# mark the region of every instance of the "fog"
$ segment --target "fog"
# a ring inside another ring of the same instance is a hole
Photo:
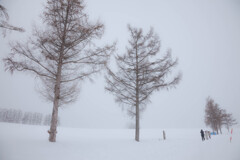
[[[160,0],[133,0],[129,1],[125,0],[116,1],[106,0],[86,0],[86,12],[93,21],[99,20],[105,24],[105,34],[98,44],[112,43],[117,40],[117,52],[114,54],[123,54],[128,41],[129,35],[127,29],[127,23],[135,27],[141,27],[146,33],[152,26],[161,39],[161,55],[165,54],[167,49],[171,47],[173,58],[178,58],[179,64],[175,69],[183,74],[180,84],[174,89],[155,92],[151,98],[151,102],[147,107],[146,111],[142,113],[140,123],[142,128],[199,128],[205,127],[204,120],[204,113],[206,98],[210,95],[221,108],[226,109],[240,123],[240,43],[240,1],[234,0],[199,0],[195,1],[185,0],[181,1],[173,0],[168,1]],[[105,82],[103,73],[94,77],[94,82],[85,81],[81,83],[81,90],[78,99],[76,103],[64,106],[60,110],[61,126],[88,128],[125,128],[135,121],[126,115],[126,113],[121,106],[115,103],[113,96],[104,90]],[[39,86],[36,82],[36,78],[31,74],[16,72],[12,75],[4,70],[4,65],[1,60],[0,65],[0,108],[10,108],[43,113],[51,113],[53,105],[44,101],[44,100],[36,91]],[[6,57],[10,52],[9,42],[17,40],[23,42],[31,35],[32,27],[34,25],[41,27],[41,20],[39,16],[42,12],[44,1],[40,0],[0,0],[0,4],[6,7],[10,17],[10,23],[24,28],[27,31],[23,33],[13,32],[7,32],[6,37],[0,36],[0,59]],[[112,64],[115,59],[111,59]]]

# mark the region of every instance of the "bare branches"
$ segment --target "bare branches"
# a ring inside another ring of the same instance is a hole
[[[42,16],[43,21],[47,26],[42,30],[35,28],[32,36],[24,45],[18,42],[11,44],[12,51],[11,55],[4,59],[5,67],[6,70],[11,72],[18,71],[24,71],[32,73],[39,78],[43,85],[42,89],[39,90],[44,97],[49,101],[53,102],[52,124],[50,130],[50,136],[49,140],[53,143],[56,139],[56,130],[58,107],[67,104],[74,102],[77,98],[79,90],[78,84],[86,78],[91,79],[95,74],[100,72],[107,64],[110,56],[115,50],[115,43],[111,45],[106,45],[103,47],[97,47],[94,43],[96,39],[100,39],[104,32],[104,25],[98,21],[94,23],[89,21],[88,15],[84,13],[84,5],[83,0],[48,0]]]
[[[42,76],[47,77],[51,79],[54,79],[55,75],[54,71],[50,71],[52,70],[47,66],[45,59],[40,57],[35,51],[34,47],[29,48],[28,44],[24,45],[19,43],[13,43],[15,44],[11,44],[12,50],[12,52],[10,56],[2,60],[5,62],[5,70],[7,71],[9,70],[12,74],[15,70],[20,71],[28,71],[32,72],[38,76]]]
[[[149,32],[144,35],[142,29],[133,28],[128,24],[128,29],[130,33],[129,45],[127,48],[126,54],[122,55],[118,55],[115,57],[118,69],[118,71],[114,73],[108,66],[107,69],[108,73],[105,77],[107,84],[105,89],[114,95],[116,102],[128,106],[128,114],[132,117],[136,117],[136,135],[135,137],[136,141],[139,141],[139,120],[140,114],[145,108],[146,104],[150,102],[150,97],[154,91],[157,91],[164,88],[168,89],[177,85],[181,78],[180,74],[176,76],[171,80],[168,79],[168,75],[170,74],[172,69],[177,66],[177,60],[172,60],[170,50],[166,55],[160,59],[155,58],[160,49],[160,41],[158,35],[154,33],[152,27]]]
[[[60,83],[66,84],[71,82],[77,83],[78,80],[82,80],[86,78],[91,78],[91,76],[97,73],[105,66],[109,59],[109,57],[115,50],[115,43],[111,45],[107,45],[103,47],[96,47],[92,45],[95,38],[101,38],[103,33],[104,25],[99,22],[94,23],[90,23],[87,15],[83,12],[84,6],[82,0],[76,0],[66,1],[68,0],[53,1],[49,0],[42,18],[47,25],[45,30],[41,31],[40,29],[34,28],[33,37],[26,42],[26,44],[14,43],[11,44],[12,52],[10,56],[4,59],[5,65],[5,69],[12,72],[17,71],[26,71],[34,73],[37,77],[43,77],[47,78],[43,81],[46,86],[53,85],[52,88],[54,88],[54,84],[52,81],[57,81],[57,76],[59,73],[61,78]],[[58,72],[59,65],[61,69],[61,73]]]
[[[0,6],[0,28],[4,31],[2,32],[4,37],[6,35],[6,31],[8,30],[12,30],[22,32],[24,32],[24,29],[22,28],[11,25],[8,23],[9,18],[6,8],[1,5]]]
[[[119,54],[116,58],[117,63],[119,70],[117,73],[113,73],[108,67],[108,76],[106,76],[107,83],[106,90],[107,90],[115,94],[117,100],[126,104],[126,100],[129,100],[128,104],[136,104],[136,99],[129,98],[136,94],[137,89],[139,93],[139,101],[142,105],[148,100],[150,95],[155,91],[160,89],[173,87],[177,85],[181,77],[180,73],[170,81],[166,81],[166,78],[171,71],[177,64],[177,60],[172,60],[170,51],[161,59],[149,60],[159,52],[160,46],[160,42],[158,37],[152,29],[144,36],[142,29],[133,28],[129,25],[127,26],[131,36],[129,41],[130,47],[127,47],[127,54],[120,56]],[[138,88],[135,87],[138,82]],[[122,95],[124,92],[125,96]]]
[[[218,113],[219,109],[218,104],[215,103],[214,100],[209,97],[208,98],[206,103],[205,114],[205,121],[206,125],[211,127],[213,130],[218,131]]]
[[[4,8],[1,4],[0,6],[0,17],[4,19],[9,20],[9,17],[5,7]]]
[[[205,123],[206,125],[211,127],[212,129],[218,133],[219,130],[221,132],[222,125],[223,126],[224,124],[229,131],[229,127],[233,126],[233,125],[237,124],[236,120],[232,117],[232,114],[228,114],[226,111],[226,110],[220,108],[218,104],[214,102],[214,100],[212,98],[208,97],[206,102],[205,113]]]

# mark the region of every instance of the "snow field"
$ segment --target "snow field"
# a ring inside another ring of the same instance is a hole
[[[140,129],[140,142],[134,142],[134,129],[90,129],[68,128],[58,127],[57,142],[53,143],[48,142],[48,135],[47,131],[50,127],[42,126],[35,126],[4,123],[0,123],[0,160],[161,160],[211,160],[240,160],[240,129],[234,129],[232,142],[230,144],[230,136],[225,129],[223,135],[212,136],[212,139],[207,141],[201,142],[200,129],[165,129],[167,139],[165,142],[162,137],[162,129]]]

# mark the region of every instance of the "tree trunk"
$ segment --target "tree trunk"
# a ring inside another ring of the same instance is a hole
[[[54,100],[54,104],[52,114],[52,116],[50,130],[48,131],[49,133],[49,141],[52,142],[56,142],[57,127],[58,115],[58,102],[59,100],[55,98]]]
[[[222,134],[221,125],[219,128],[221,134]]]
[[[62,41],[59,58],[58,63],[57,73],[56,78],[56,83],[54,93],[54,104],[53,108],[52,117],[51,125],[49,133],[49,141],[52,142],[56,142],[57,127],[58,117],[58,111],[60,96],[60,92],[61,78],[62,74],[63,56],[64,49],[66,37],[66,29],[68,21],[69,6],[67,6],[67,12],[64,23],[64,29],[62,39],[61,39]]]
[[[135,52],[136,56],[136,124],[135,135],[135,139],[138,143],[139,141],[139,133],[140,135],[139,130],[140,130],[139,127],[140,126],[139,123],[140,120],[139,119],[140,116],[138,115],[140,114],[139,111],[139,79],[138,75],[139,77],[138,73],[139,75],[138,66],[138,51],[136,46],[136,54]]]
[[[54,92],[54,98],[53,109],[51,123],[50,130],[48,131],[49,133],[49,141],[52,142],[56,142],[57,127],[58,119],[58,111],[60,95],[60,86],[61,80],[62,64],[62,53],[61,53],[59,58],[59,62],[57,71],[56,82]]]
[[[135,135],[135,139],[138,143],[139,141],[139,104],[137,104],[136,107],[136,122]]]
[[[58,110],[59,104],[60,88],[60,76],[58,76],[56,85],[55,86],[55,94],[53,107],[52,116],[50,130],[48,131],[49,133],[49,141],[52,142],[56,142],[57,127],[58,119]]]

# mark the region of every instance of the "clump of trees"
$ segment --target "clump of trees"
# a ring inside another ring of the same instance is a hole
[[[0,108],[0,122],[4,122],[15,123],[22,123],[23,114],[21,110],[8,109],[4,109]]]
[[[45,125],[50,126],[51,122],[51,114],[43,115],[45,114],[34,112],[22,112],[21,110],[11,109],[0,108],[0,122],[17,123],[23,124],[38,125]],[[58,124],[59,126],[59,123]]]
[[[221,109],[217,103],[215,103],[213,99],[209,97],[208,97],[206,101],[205,112],[205,124],[210,127],[211,127],[212,130],[217,132],[217,134],[222,133],[222,127],[224,126],[229,130],[230,127],[237,124],[236,119],[233,118],[232,114],[228,113],[227,112],[225,109]]]
[[[25,124],[37,125],[41,125],[42,123],[42,119],[43,115],[40,113],[25,112],[22,119],[22,123]]]
[[[173,69],[173,68],[177,66],[178,60],[172,58],[170,50],[164,55],[160,59],[159,55],[160,45],[160,41],[158,35],[151,28],[148,33],[144,33],[141,28],[135,28],[128,25],[128,29],[130,34],[129,45],[126,50],[126,53],[122,55],[118,55],[115,57],[118,69],[117,73],[113,71],[107,66],[107,73],[106,80],[107,84],[105,89],[114,95],[116,102],[129,107],[127,109],[128,113],[131,117],[135,117],[135,140],[139,142],[140,128],[140,112],[142,112],[150,101],[151,95],[156,91],[164,89],[169,89],[176,86],[179,83],[181,76],[180,74],[176,75],[171,79],[168,77]]]

